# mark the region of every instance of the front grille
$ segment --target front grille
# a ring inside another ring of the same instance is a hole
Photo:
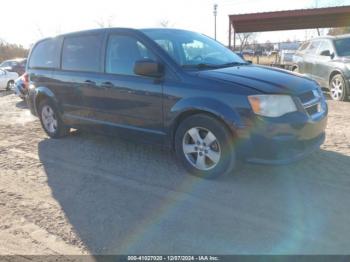
[[[318,115],[321,111],[322,110],[321,103],[321,95],[316,89],[314,90],[303,93],[299,95],[298,96],[305,110],[308,114],[308,115],[312,117]]]
[[[303,104],[304,103],[305,103],[314,99],[315,97],[313,92],[311,91],[304,93],[298,96]]]
[[[306,107],[306,111],[307,111],[309,115],[313,115],[319,112],[319,108],[318,104],[311,106],[307,108]]]

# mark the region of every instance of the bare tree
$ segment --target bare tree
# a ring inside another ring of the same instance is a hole
[[[161,20],[160,22],[159,20],[159,25],[162,27],[166,28],[169,27],[169,20]]]
[[[240,52],[241,52],[252,42],[256,39],[257,35],[257,33],[238,33],[237,36],[239,40],[240,44]]]
[[[36,25],[37,33],[40,38],[43,38],[44,36],[44,34],[40,26],[38,25]]]
[[[170,21],[166,19],[163,19],[159,21],[158,24],[160,27],[166,28],[173,27],[174,25],[174,24],[170,22]]]
[[[97,27],[104,28],[109,28],[114,26],[114,23],[115,17],[111,15],[112,16],[105,17],[107,18],[103,17],[102,17],[97,20],[95,20],[95,23],[99,26]]]

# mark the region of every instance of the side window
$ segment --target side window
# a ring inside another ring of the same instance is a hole
[[[175,52],[173,43],[169,40],[163,40],[159,39],[161,40],[155,40],[156,43],[168,53],[171,57],[175,57]]]
[[[60,43],[59,39],[54,38],[52,39],[48,39],[38,43],[34,48],[31,54],[29,65],[30,68],[57,68],[59,67],[60,47]]]
[[[110,35],[108,42],[106,57],[106,73],[118,74],[125,75],[134,75],[134,65],[137,60],[148,59],[155,60],[155,57],[150,50],[146,47],[139,41],[133,37],[122,35]]]
[[[64,40],[62,55],[62,69],[67,70],[78,71],[99,72],[100,70],[101,59],[102,39],[99,35],[82,35],[80,36],[76,36],[66,37]]]
[[[321,53],[328,50],[331,54],[333,51],[333,50],[332,46],[330,42],[326,40],[325,40],[323,41],[322,41],[319,48],[317,53],[319,54],[317,55],[321,55]]]
[[[305,52],[308,54],[316,54],[317,51],[320,44],[320,41],[315,41],[311,42],[311,43],[307,51]]]
[[[7,61],[7,62],[2,63],[1,66],[4,67],[9,67],[10,66],[10,62]]]
[[[300,52],[301,52],[305,51],[308,47],[310,43],[311,42],[305,42],[307,43],[303,43],[298,50]]]

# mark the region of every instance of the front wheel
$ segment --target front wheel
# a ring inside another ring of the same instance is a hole
[[[9,80],[11,81],[8,81],[6,88],[7,92],[8,91],[12,89],[13,89],[14,85],[14,81],[13,80]]]
[[[41,101],[39,105],[39,109],[38,111],[40,120],[43,128],[46,133],[52,138],[60,138],[68,135],[70,129],[64,124],[56,107],[50,100],[44,99],[46,100]]]
[[[231,133],[223,123],[212,117],[203,114],[199,114],[186,118],[179,126],[175,135],[175,150],[178,158],[182,163],[183,165],[191,174],[205,178],[214,178],[228,173],[233,170],[235,163],[235,153],[233,145],[233,137]]]
[[[330,94],[332,99],[338,101],[343,101],[347,100],[348,94],[348,92],[346,84],[341,74],[336,74],[338,75],[333,76],[330,82]]]

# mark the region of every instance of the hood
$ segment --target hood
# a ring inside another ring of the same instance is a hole
[[[276,94],[300,94],[315,88],[316,84],[315,82],[301,75],[288,71],[272,67],[252,65],[247,65],[245,66],[230,67],[211,70],[200,71],[198,74],[199,77],[204,78],[228,82],[236,85],[251,88],[259,91],[263,93]]]

